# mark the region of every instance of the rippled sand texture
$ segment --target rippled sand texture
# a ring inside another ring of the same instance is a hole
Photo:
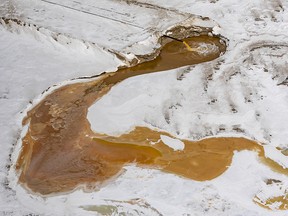
[[[80,185],[85,185],[88,189],[93,187],[97,184],[109,179],[119,173],[124,165],[130,163],[159,169],[192,179],[200,181],[209,180],[221,175],[230,165],[233,155],[233,151],[248,150],[257,151],[259,155],[267,164],[283,173],[287,174],[287,170],[265,158],[262,146],[253,141],[242,138],[210,138],[195,142],[183,140],[183,150],[175,151],[164,143],[160,136],[173,137],[165,132],[157,131],[142,127],[137,127],[132,131],[119,137],[113,137],[93,132],[87,119],[87,111],[90,106],[103,96],[116,84],[127,78],[137,75],[165,70],[212,60],[218,57],[225,49],[225,45],[221,44],[219,38],[204,36],[190,38],[185,40],[194,51],[188,51],[185,45],[175,40],[164,46],[160,54],[155,60],[137,65],[131,68],[121,69],[116,72],[103,74],[93,81],[68,85],[55,90],[30,111],[23,123],[29,125],[28,131],[23,139],[22,148],[16,167],[20,173],[20,181],[33,191],[38,193],[45,194],[69,191]]]

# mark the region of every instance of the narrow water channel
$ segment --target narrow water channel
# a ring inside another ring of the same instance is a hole
[[[184,44],[177,41],[172,41],[164,46],[156,59],[128,68],[120,69],[116,72],[104,74],[89,82],[72,84],[61,87],[47,96],[27,114],[23,124],[29,124],[29,129],[22,141],[22,148],[16,166],[20,174],[19,181],[32,191],[45,195],[50,193],[71,191],[79,185],[84,185],[88,188],[93,188],[95,184],[104,182],[120,173],[124,165],[130,163],[135,163],[140,166],[158,169],[198,181],[210,180],[222,174],[232,162],[233,151],[248,150],[256,151],[265,163],[282,173],[288,175],[288,171],[265,157],[263,147],[257,142],[242,138],[211,138],[195,142],[182,140],[183,148],[176,151],[168,146],[163,140],[163,136],[173,138],[170,134],[141,127],[137,127],[132,131],[119,137],[114,137],[93,132],[87,119],[87,112],[89,107],[107,93],[113,86],[127,78],[143,74],[166,70],[213,60],[225,51],[225,45],[216,37],[200,36],[185,39],[185,41],[192,49],[188,50]]]

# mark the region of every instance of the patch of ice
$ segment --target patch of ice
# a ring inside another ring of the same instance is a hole
[[[181,140],[173,138],[170,137],[165,135],[161,135],[160,137],[161,137],[162,142],[171,148],[175,151],[182,150],[184,150],[185,145]]]
[[[202,18],[196,17],[192,19],[191,22],[193,25],[201,27],[212,28],[216,25],[217,25],[217,23],[209,18],[208,17],[204,18]]]
[[[221,32],[222,30],[220,26],[214,26],[212,30],[212,33],[215,35],[221,35]]]

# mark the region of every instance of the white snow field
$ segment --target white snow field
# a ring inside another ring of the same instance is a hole
[[[126,166],[122,174],[97,191],[87,193],[79,189],[67,194],[59,194],[43,197],[31,193],[17,183],[17,177],[13,168],[21,143],[21,134],[26,132],[22,127],[21,122],[27,110],[48,93],[40,94],[49,87],[56,88],[69,82],[75,82],[74,78],[97,75],[105,71],[115,71],[117,67],[126,63],[119,60],[113,53],[119,53],[129,60],[135,55],[152,53],[160,45],[155,42],[164,31],[180,23],[192,25],[213,27],[214,34],[220,34],[229,40],[226,53],[214,61],[163,72],[130,78],[113,87],[111,91],[90,108],[88,118],[94,131],[114,135],[118,135],[131,130],[136,126],[144,126],[168,132],[178,138],[194,140],[217,136],[241,136],[261,142],[265,147],[266,156],[276,161],[284,167],[288,167],[288,160],[276,147],[288,149],[288,14],[288,2],[284,0],[244,0],[240,1],[222,0],[176,0],[172,1],[156,0],[85,0],[81,1],[63,0],[0,0],[0,17],[20,20],[31,25],[20,25],[15,22],[6,23],[0,18],[0,139],[1,143],[0,160],[0,215],[129,215],[214,216],[218,215],[237,216],[281,216],[288,215],[287,211],[278,210],[280,203],[275,203],[271,207],[273,211],[261,207],[252,201],[255,195],[261,200],[271,197],[284,196],[288,194],[288,177],[274,171],[260,162],[255,152],[247,151],[235,152],[231,166],[224,174],[210,181],[198,182],[156,170],[140,168],[135,166]],[[162,137],[173,149],[182,150],[182,145],[180,140]],[[267,184],[267,178],[277,183]],[[211,18],[204,21],[199,16]]]

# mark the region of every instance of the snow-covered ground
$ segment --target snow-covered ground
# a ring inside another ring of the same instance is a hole
[[[0,108],[1,147],[0,160],[0,215],[97,215],[97,211],[119,215],[122,211],[127,215],[241,215],[249,216],[261,215],[288,215],[287,211],[270,211],[259,206],[252,201],[255,195],[261,199],[288,194],[288,176],[274,172],[260,162],[254,152],[244,151],[236,153],[230,168],[221,176],[211,181],[197,182],[155,170],[144,169],[132,166],[126,167],[122,175],[98,191],[88,193],[78,190],[70,194],[58,195],[45,198],[31,194],[17,184],[17,179],[13,178],[13,171],[8,175],[10,155],[21,131],[22,113],[33,99],[35,104],[41,93],[49,87],[73,78],[96,75],[104,71],[112,71],[122,64],[110,51],[122,53],[147,54],[157,46],[156,41],[161,32],[178,23],[194,20],[194,24],[204,26],[212,22],[203,22],[192,14],[209,17],[220,25],[214,28],[214,34],[218,33],[229,39],[227,51],[223,56],[211,62],[154,74],[144,75],[128,79],[113,88],[109,93],[90,108],[88,117],[95,131],[110,134],[118,134],[129,131],[136,125],[155,127],[168,132],[179,138],[195,140],[211,136],[244,136],[266,144],[267,155],[287,167],[288,159],[274,147],[288,148],[288,90],[287,86],[288,46],[288,2],[279,0],[256,0],[252,1],[210,0],[168,1],[150,0],[140,1],[116,0],[86,1],[26,0],[1,0],[0,5],[0,15],[9,18],[16,18],[37,26],[6,25],[3,20],[0,29]],[[279,183],[266,185],[267,179],[275,179]],[[18,155],[14,152],[12,160]]]

